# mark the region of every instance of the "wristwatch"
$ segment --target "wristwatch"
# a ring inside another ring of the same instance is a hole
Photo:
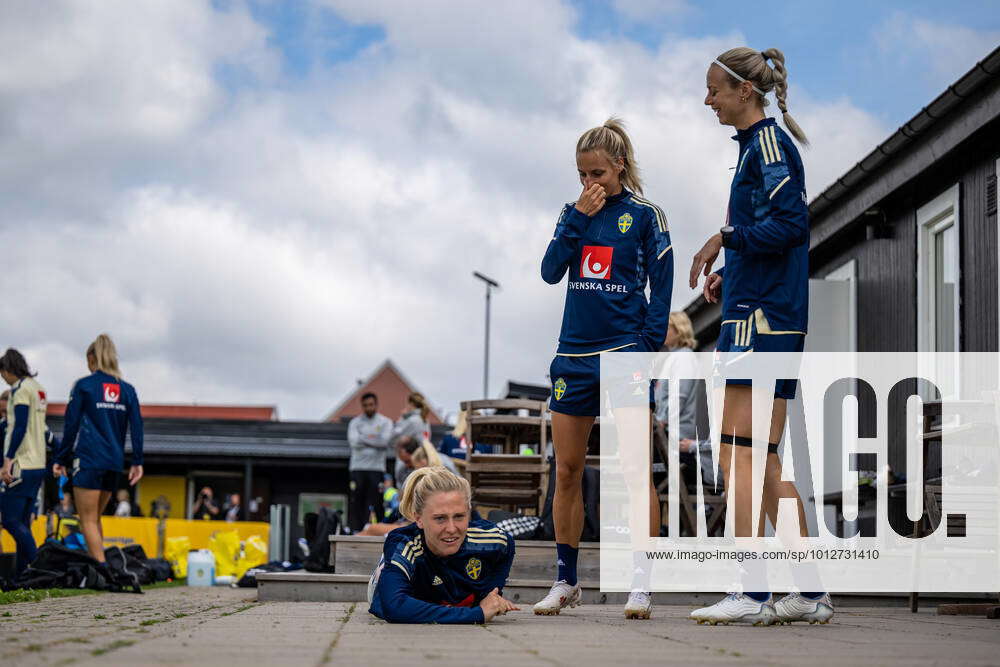
[[[728,225],[721,228],[720,231],[722,242],[723,247],[727,248],[731,248],[733,246],[731,244],[735,230],[733,226]]]

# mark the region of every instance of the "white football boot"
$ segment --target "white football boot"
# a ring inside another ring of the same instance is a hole
[[[787,624],[797,621],[809,622],[811,624],[827,624],[834,614],[834,610],[831,599],[828,593],[817,599],[807,598],[796,592],[787,595],[773,605],[778,619],[778,623]]]
[[[777,622],[777,615],[771,598],[763,602],[759,602],[748,596],[738,593],[730,593],[718,603],[692,611],[689,617],[701,624],[707,623],[711,625],[737,623],[745,623],[757,626],[762,625],[771,625]]]
[[[581,590],[579,585],[569,585],[565,580],[561,580],[554,583],[545,598],[533,606],[534,615],[558,615],[562,609],[568,607],[572,608],[581,604]]]
[[[649,593],[641,591],[635,590],[630,593],[624,612],[626,619],[649,619],[651,615],[651,597]]]

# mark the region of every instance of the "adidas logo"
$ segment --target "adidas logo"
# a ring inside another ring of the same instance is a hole
[[[436,586],[437,585],[442,585],[443,583],[442,579],[438,576],[435,576],[433,580],[432,581],[432,585]]]
[[[565,563],[561,558],[557,560],[557,565],[560,566],[565,566]]]

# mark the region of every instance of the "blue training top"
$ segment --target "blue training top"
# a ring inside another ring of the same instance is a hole
[[[808,313],[808,276],[809,222],[804,170],[798,151],[790,137],[770,118],[765,118],[732,137],[739,142],[740,154],[731,187],[727,221],[735,230],[725,250],[725,267],[715,272],[724,277],[722,288],[722,320],[745,319],[758,308],[762,309],[773,333],[806,333]]]
[[[383,553],[384,565],[373,595],[369,613],[390,622],[459,624],[484,623],[484,614],[478,604],[495,588],[503,590],[515,555],[514,539],[491,522],[479,519],[471,521],[466,537],[461,547],[454,555],[442,558],[435,555],[425,546],[423,532],[415,523],[394,530],[386,537]]]
[[[584,215],[571,203],[565,204],[541,264],[541,276],[548,284],[557,284],[569,270],[564,314],[557,355],[586,356],[614,350],[639,351],[655,351],[660,349],[667,331],[673,282],[673,256],[666,218],[659,207],[624,188],[621,193],[606,198],[603,208],[592,217]],[[649,302],[644,294],[648,282],[650,290]]]
[[[143,465],[143,426],[138,398],[132,385],[101,371],[96,372],[77,381],[72,388],[66,411],[62,443],[55,455],[55,462],[68,467],[73,457],[79,460],[78,467],[83,469],[120,470],[124,467],[124,452],[126,431],[131,431],[132,465]]]

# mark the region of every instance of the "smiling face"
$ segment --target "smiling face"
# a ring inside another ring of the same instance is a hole
[[[713,63],[709,68],[706,77],[707,94],[703,104],[711,107],[718,117],[720,124],[739,127],[743,118],[752,106],[750,100],[752,86],[748,81],[733,86],[734,81],[726,72]]]
[[[468,498],[461,491],[449,491],[432,494],[425,502],[423,510],[416,519],[417,526],[423,531],[425,542],[430,551],[440,557],[454,555],[462,546],[469,526],[470,510]]]
[[[577,154],[577,164],[580,181],[585,190],[595,183],[599,184],[604,188],[606,195],[611,196],[620,193],[622,189],[620,176],[623,169],[623,162],[621,158],[612,162],[603,150],[591,150]]]

